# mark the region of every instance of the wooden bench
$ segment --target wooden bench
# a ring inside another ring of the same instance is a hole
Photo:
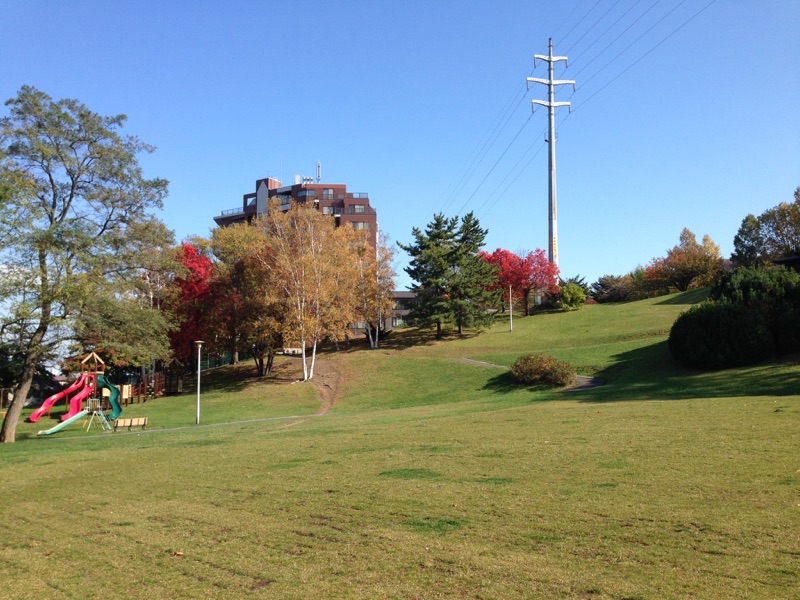
[[[147,417],[139,417],[135,418],[117,418],[114,423],[114,433],[120,428],[127,427],[130,432],[133,427],[141,427],[142,429],[146,429],[147,423]]]

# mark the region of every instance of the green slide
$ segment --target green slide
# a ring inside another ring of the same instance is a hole
[[[120,390],[107,380],[104,375],[100,374],[97,377],[98,388],[103,387],[110,389],[110,395],[109,402],[112,409],[112,414],[107,418],[111,421],[119,417],[122,412],[122,408],[119,402]]]
[[[88,414],[88,410],[84,409],[77,413],[73,416],[50,429],[37,432],[39,436],[45,435],[49,435],[55,433],[59,431],[68,425],[80,419]]]

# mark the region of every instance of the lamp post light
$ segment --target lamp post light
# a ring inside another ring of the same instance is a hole
[[[196,416],[196,424],[199,425],[200,423],[200,396],[201,374],[201,350],[203,342],[201,339],[195,342],[197,349],[197,393]]]

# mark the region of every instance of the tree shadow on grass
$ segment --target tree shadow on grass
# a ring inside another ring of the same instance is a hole
[[[691,290],[681,293],[675,294],[657,303],[660,305],[688,305],[697,304],[706,300],[708,297],[710,291],[710,287],[698,288],[700,289]]]
[[[582,402],[609,402],[631,400],[664,400],[702,398],[797,395],[800,391],[800,369],[795,361],[776,361],[743,368],[714,371],[699,371],[680,366],[672,359],[666,340],[616,355],[614,364],[598,373],[597,377],[607,381],[606,386],[576,392],[576,399]]]
[[[432,346],[437,342],[435,332],[428,330],[421,330],[415,327],[405,327],[386,332],[382,332],[379,338],[379,350],[405,350],[417,346]],[[338,348],[335,343],[327,341],[317,349],[318,355],[335,355],[341,353],[349,354],[358,352],[371,350],[366,333],[338,343]],[[451,339],[448,335],[442,339]]]
[[[277,356],[271,373],[263,377],[258,377],[256,367],[252,359],[246,359],[235,365],[228,365],[203,371],[201,375],[201,386],[204,392],[212,392],[231,393],[238,392],[255,383],[274,384],[283,384],[297,380],[302,369],[298,358],[289,356]],[[184,380],[184,394],[196,388],[197,376],[194,374],[187,376]]]

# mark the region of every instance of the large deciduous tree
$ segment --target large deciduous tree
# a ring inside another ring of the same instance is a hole
[[[734,251],[730,259],[738,266],[759,266],[784,258],[797,256],[800,251],[800,186],[794,190],[794,201],[790,203],[783,202],[765,211],[757,217],[751,214],[745,217],[734,239]]]
[[[441,213],[435,215],[424,232],[415,227],[411,230],[415,240],[409,245],[397,244],[411,256],[410,265],[404,269],[415,282],[411,288],[416,294],[416,303],[409,315],[410,320],[422,326],[436,327],[437,339],[443,336],[443,326],[455,323],[461,335],[464,327],[485,326],[491,321],[491,314],[486,311],[486,305],[492,303],[495,293],[490,290],[497,281],[496,268],[484,261],[480,253],[483,246],[486,233],[472,213],[467,214],[459,221],[458,217],[447,218]]]
[[[134,279],[142,276],[137,247],[130,246],[131,234],[139,224],[156,222],[148,211],[160,207],[168,190],[164,179],[145,179],[136,156],[154,149],[134,137],[119,133],[127,118],[123,114],[104,118],[74,99],[55,100],[33,87],[24,86],[7,104],[10,113],[0,121],[0,143],[4,157],[0,166],[0,180],[4,189],[0,217],[0,265],[13,276],[4,279],[3,330],[15,329],[23,364],[12,402],[0,432],[1,442],[11,442],[37,366],[50,353],[81,330],[81,317],[91,313],[93,299],[99,297],[109,302],[126,297]],[[165,240],[149,240],[159,245]]]
[[[266,220],[260,219],[252,224],[243,224],[215,229],[211,241],[212,250],[218,261],[214,279],[211,286],[211,319],[209,325],[218,339],[236,356],[241,352],[250,356],[256,364],[258,376],[268,375],[271,371],[276,353],[282,349],[282,330],[286,305],[279,293],[279,282],[272,266],[272,253],[267,244]]]

